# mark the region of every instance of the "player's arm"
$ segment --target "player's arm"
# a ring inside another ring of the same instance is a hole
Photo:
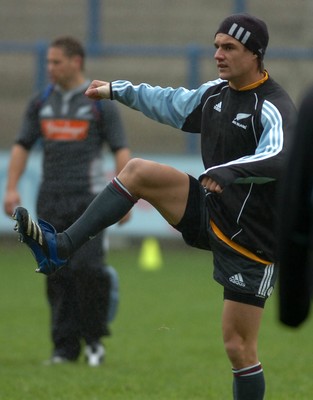
[[[117,176],[120,171],[121,171],[130,159],[131,158],[131,154],[129,149],[127,148],[120,148],[114,153],[115,163],[115,172]],[[123,224],[130,220],[131,212],[128,212],[119,222],[118,224]]]
[[[25,169],[29,154],[30,151],[33,145],[37,140],[40,135],[40,127],[38,117],[38,102],[39,94],[36,94],[28,104],[25,111],[20,131],[17,136],[15,143],[12,147],[10,159],[8,168],[6,190],[4,198],[4,211],[11,216],[16,206],[20,204],[20,196],[18,190],[18,183]]]
[[[114,158],[115,166],[115,175],[117,176],[120,172],[126,165],[131,157],[131,153],[123,122],[118,108],[118,105],[113,102],[105,101],[102,109],[102,113],[103,123],[101,124],[102,128],[102,132],[103,138],[109,146]],[[130,213],[128,213],[119,221],[119,225],[128,221],[130,217]]]
[[[125,147],[123,147],[114,152],[115,166],[115,174],[118,175],[119,173],[125,166],[130,159],[131,158],[131,154],[129,148]],[[117,223],[120,225],[125,223],[128,222],[131,216],[131,212],[129,212]]]
[[[119,173],[125,166],[130,159],[131,158],[130,151],[128,148],[122,148],[118,150],[117,150],[114,155],[115,159],[115,172],[117,176]]]
[[[16,206],[20,205],[20,196],[18,190],[18,184],[19,180],[25,169],[25,168],[29,154],[29,151],[19,144],[15,144],[12,148],[9,164],[7,177],[7,181],[6,190],[4,198],[4,209],[6,213],[11,216]]]
[[[85,94],[92,99],[113,99],[135,110],[140,111],[147,117],[164,124],[180,129],[182,129],[187,119],[197,107],[201,106],[201,100],[203,95],[208,88],[217,84],[217,81],[208,82],[202,85],[198,89],[190,90],[182,87],[176,88],[169,87],[163,88],[159,86],[152,86],[146,83],[142,83],[134,86],[131,82],[122,80],[114,81],[110,83],[96,80],[91,83]],[[200,132],[200,126],[194,126],[190,132]]]
[[[264,102],[261,119],[263,128],[254,154],[248,155],[231,161],[227,163],[208,168],[200,177],[201,180],[205,175],[211,178],[215,181],[223,188],[228,185],[233,183],[238,184],[265,184],[279,179],[281,175],[285,151],[285,133],[291,131],[292,125],[289,118],[284,118],[279,109],[269,102]],[[289,114],[293,112],[295,110],[290,110]]]

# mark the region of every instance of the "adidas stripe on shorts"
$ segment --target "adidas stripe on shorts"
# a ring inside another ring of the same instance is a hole
[[[211,231],[210,234],[210,244],[213,252],[214,266],[214,279],[222,285],[225,289],[225,298],[262,307],[266,299],[272,294],[277,277],[277,266],[274,264],[265,265],[249,259],[238,253],[223,242]]]

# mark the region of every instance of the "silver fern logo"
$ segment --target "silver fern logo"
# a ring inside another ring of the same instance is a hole
[[[242,113],[238,113],[232,122],[235,125],[243,129],[247,129],[247,124],[244,124],[242,121],[252,116],[250,115],[252,114]]]

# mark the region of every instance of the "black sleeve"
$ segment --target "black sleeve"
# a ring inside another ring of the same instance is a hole
[[[36,95],[35,97],[31,99],[26,108],[22,121],[21,127],[15,142],[19,144],[28,150],[32,147],[35,142],[39,139],[41,135],[40,124],[38,115],[40,106],[39,101],[40,95]]]
[[[125,148],[129,147],[127,138],[118,107],[113,101],[107,100],[102,100],[102,134],[104,139],[109,146],[112,152],[115,152],[121,148]]]

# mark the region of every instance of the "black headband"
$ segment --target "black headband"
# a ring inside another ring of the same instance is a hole
[[[226,18],[220,25],[216,33],[223,33],[233,37],[244,45],[248,49],[254,53],[257,54],[260,59],[263,59],[268,44],[269,38],[268,31],[265,22],[255,17],[248,14],[235,14]]]

